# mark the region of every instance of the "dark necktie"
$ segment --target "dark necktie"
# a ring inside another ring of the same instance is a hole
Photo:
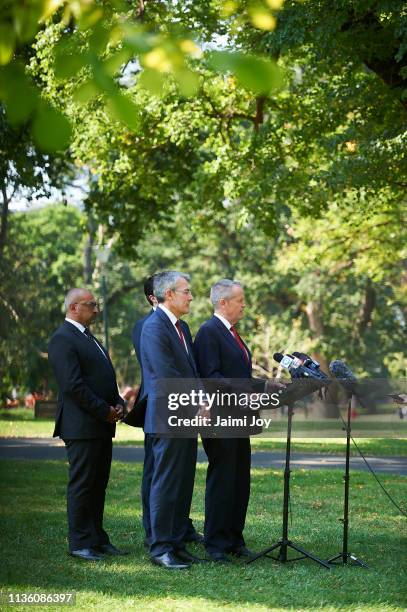
[[[243,353],[245,358],[247,362],[249,362],[249,358],[248,353],[239,335],[234,327],[235,326],[231,326],[230,330]]]
[[[183,333],[182,330],[181,325],[179,320],[177,320],[175,324],[175,326],[178,332],[179,337],[184,349],[187,351],[186,346],[185,338]]]
[[[92,340],[92,335],[89,329],[85,327],[84,332],[83,330],[84,335],[89,339],[87,340]]]

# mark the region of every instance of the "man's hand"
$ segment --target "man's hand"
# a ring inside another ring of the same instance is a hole
[[[209,425],[210,421],[210,410],[208,404],[200,404],[196,416],[200,417],[203,421],[204,426],[205,425]]]
[[[120,404],[116,404],[116,406],[110,406],[110,411],[107,420],[110,423],[115,423],[121,419],[123,415],[123,408]]]
[[[265,386],[265,391],[269,394],[277,393],[281,390],[283,390],[287,388],[286,384],[279,383],[273,380],[267,380]]]

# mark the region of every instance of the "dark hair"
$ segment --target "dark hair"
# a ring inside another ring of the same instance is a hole
[[[152,275],[145,280],[144,285],[144,293],[149,304],[152,305],[152,303],[149,298],[149,296],[154,295],[154,276],[156,275]]]

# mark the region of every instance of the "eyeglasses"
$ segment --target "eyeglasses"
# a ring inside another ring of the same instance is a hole
[[[92,308],[93,309],[98,308],[96,309],[100,309],[100,306],[98,302],[92,301],[84,301],[82,302],[77,302],[74,304],[78,304],[87,306]]]
[[[176,289],[172,291],[186,295],[192,295],[192,291],[191,293],[190,289],[182,290],[176,290]]]

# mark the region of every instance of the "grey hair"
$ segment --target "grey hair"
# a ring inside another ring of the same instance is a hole
[[[235,280],[225,279],[221,279],[214,284],[211,288],[210,295],[210,299],[215,308],[219,303],[220,299],[224,298],[227,299],[231,298],[233,286],[237,286],[242,287],[242,285],[239,281]]]
[[[91,293],[88,289],[84,288],[71,288],[67,293],[64,300],[64,307],[66,312],[68,311],[69,307],[85,293]]]
[[[176,271],[164,271],[166,272],[159,273],[154,276],[153,287],[154,285],[154,295],[157,299],[159,303],[165,302],[165,294],[167,290],[174,290],[177,280],[181,278],[185,279],[188,282],[190,282],[190,276],[186,274]]]

